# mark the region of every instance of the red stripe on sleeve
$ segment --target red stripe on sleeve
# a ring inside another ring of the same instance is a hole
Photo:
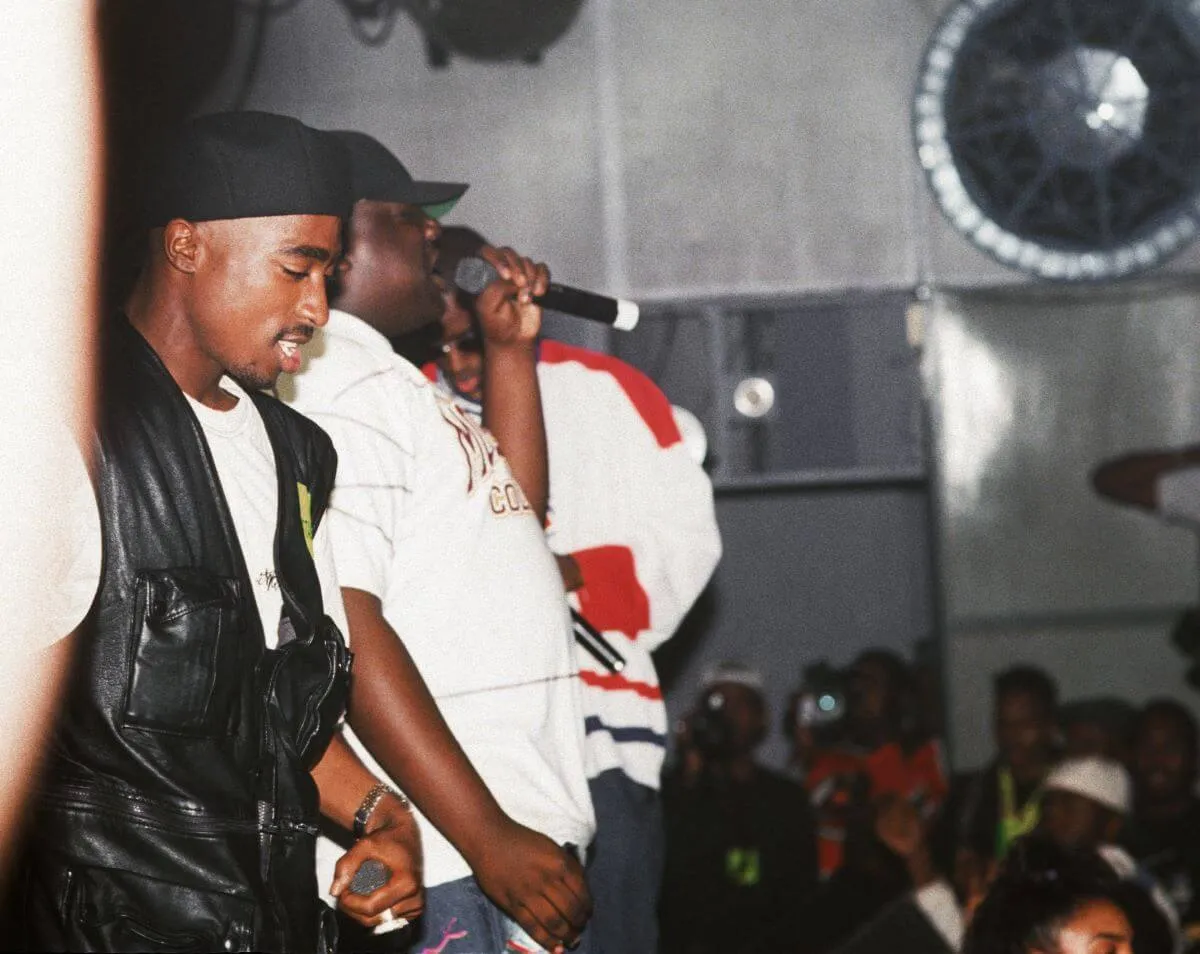
[[[571,554],[579,566],[585,584],[575,593],[580,603],[580,612],[596,629],[622,631],[631,639],[650,626],[650,608],[648,598],[636,576],[636,567],[632,551],[627,547],[612,545],[577,551]]]
[[[615,379],[655,437],[660,447],[666,448],[681,442],[682,438],[672,412],[670,403],[660,389],[644,374],[630,365],[611,356],[546,339],[540,343],[539,360],[548,363],[576,362],[590,369],[607,373]]]
[[[587,685],[609,691],[630,691],[643,698],[650,700],[661,700],[663,696],[661,688],[646,682],[630,680],[619,674],[603,674],[581,669],[579,674],[581,681]]]

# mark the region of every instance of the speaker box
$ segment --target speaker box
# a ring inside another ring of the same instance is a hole
[[[666,303],[643,306],[643,318],[634,333],[611,335],[612,352],[643,370],[664,390],[673,403],[692,411],[703,423],[709,442],[709,467],[717,489],[745,489],[830,484],[919,482],[925,478],[924,419],[912,294],[906,290],[802,300]]]

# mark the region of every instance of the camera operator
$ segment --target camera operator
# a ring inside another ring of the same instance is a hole
[[[804,788],[756,763],[753,753],[766,735],[768,716],[760,675],[742,665],[724,662],[706,676],[696,710],[685,719],[677,739],[679,757],[663,779],[666,838],[666,863],[660,908],[661,954],[748,954],[768,950],[782,954],[803,949],[797,910],[815,888],[817,879],[814,828]]]
[[[829,878],[844,862],[847,831],[850,819],[867,803],[885,796],[899,796],[916,806],[924,820],[935,815],[948,790],[940,743],[921,722],[916,696],[916,684],[909,666],[895,653],[877,649],[862,653],[837,683],[834,670],[822,670],[831,684],[820,689],[818,709],[843,716],[825,728],[815,728],[804,718],[807,693],[801,692],[793,725],[793,761],[801,766],[817,820],[820,877]]]

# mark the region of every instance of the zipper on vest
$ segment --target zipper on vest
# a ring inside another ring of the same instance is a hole
[[[89,812],[101,812],[131,819],[150,827],[160,827],[176,831],[181,829],[190,834],[233,834],[242,833],[293,834],[297,833],[314,836],[319,832],[317,826],[299,820],[241,819],[213,815],[202,809],[142,802],[128,795],[87,786],[66,784],[56,786],[45,795],[44,804],[58,808]]]

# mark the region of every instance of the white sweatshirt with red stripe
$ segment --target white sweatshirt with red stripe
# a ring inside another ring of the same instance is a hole
[[[540,344],[538,370],[547,435],[550,481],[547,541],[554,552],[575,557],[585,584],[568,599],[626,657],[623,673],[611,674],[582,649],[575,647],[583,690],[589,778],[616,767],[640,784],[657,790],[667,741],[667,715],[651,652],[672,635],[712,575],[721,553],[710,480],[685,449],[667,397],[643,373],[611,356],[547,340]]]

